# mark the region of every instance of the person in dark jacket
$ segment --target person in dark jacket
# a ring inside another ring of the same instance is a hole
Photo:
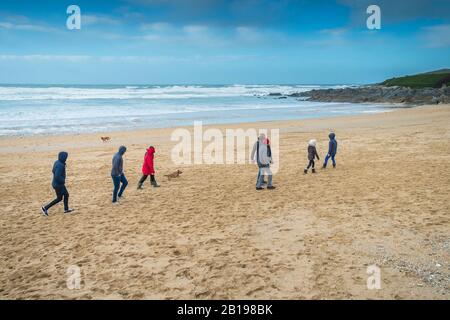
[[[333,132],[329,134],[329,140],[330,138],[329,144],[328,153],[325,158],[323,166],[323,168],[324,170],[327,166],[328,160],[331,158],[333,166],[333,168],[336,168],[336,163],[335,158],[337,151],[337,142],[335,139],[335,132],[334,134]]]
[[[155,178],[154,161],[155,148],[152,146],[150,146],[145,154],[144,158],[144,162],[142,168],[142,176],[138,183],[137,189],[142,189],[142,186],[149,175],[150,177],[150,181],[152,186],[155,187],[160,187],[157,183]]]
[[[44,216],[48,216],[48,210],[53,206],[63,200],[64,206],[64,213],[69,213],[73,211],[73,209],[70,209],[68,204],[69,194],[65,186],[66,172],[66,161],[68,157],[68,153],[63,151],[58,154],[58,160],[54,163],[52,171],[53,175],[52,186],[54,189],[57,197],[52,201],[48,204],[40,208]]]
[[[309,141],[308,150],[308,158],[309,162],[307,167],[304,170],[304,174],[307,174],[308,170],[312,167],[312,173],[315,173],[315,162],[314,160],[317,156],[317,160],[320,160],[316,148],[316,140],[313,139]]]
[[[126,146],[121,146],[118,151],[113,157],[112,162],[112,166],[111,175],[114,185],[112,201],[114,203],[116,203],[118,199],[122,197],[124,191],[128,184],[128,182],[124,174],[123,165],[123,156],[126,151]]]
[[[270,158],[272,158],[272,156],[270,142],[269,138],[267,138],[264,140],[264,144],[268,145],[267,146],[267,156]],[[267,185],[267,183],[264,178],[264,176],[263,175],[262,184],[263,185]],[[260,173],[258,172],[257,182],[259,181]]]

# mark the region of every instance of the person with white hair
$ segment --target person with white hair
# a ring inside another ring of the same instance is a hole
[[[272,190],[276,188],[272,184],[272,173],[270,169],[270,165],[272,162],[272,156],[270,146],[270,142],[266,138],[265,134],[260,134],[258,141],[256,141],[252,149],[251,158],[254,163],[256,162],[258,166],[258,173],[256,185],[256,190],[263,190],[264,180],[264,175],[268,175],[267,189]]]
[[[307,167],[304,170],[304,174],[307,174],[309,168],[312,168],[312,173],[315,173],[315,159],[317,156],[317,160],[321,160],[320,159],[318,155],[316,147],[316,143],[317,143],[315,139],[311,139],[309,142],[308,147],[308,158],[309,162]]]

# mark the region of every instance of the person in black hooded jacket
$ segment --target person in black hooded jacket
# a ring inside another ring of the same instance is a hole
[[[127,150],[125,146],[120,146],[119,150],[113,157],[112,161],[112,165],[111,176],[113,181],[114,187],[113,192],[112,203],[116,203],[118,199],[122,197],[124,191],[128,184],[128,182],[125,176],[123,166],[123,156]]]
[[[57,197],[52,201],[48,204],[40,208],[44,216],[48,216],[48,210],[53,206],[63,200],[64,200],[64,212],[69,213],[73,211],[73,209],[69,209],[68,201],[69,197],[69,194],[65,186],[66,172],[66,161],[68,157],[68,153],[63,151],[58,154],[58,160],[54,163],[52,171],[53,175],[52,186],[54,189]]]
[[[331,158],[333,166],[333,168],[336,168],[336,164],[335,157],[337,153],[337,142],[335,138],[335,133],[331,132],[329,135],[329,139],[330,139],[329,143],[329,147],[328,152],[325,158],[324,165],[323,163],[323,168],[324,170],[327,166],[328,160]]]

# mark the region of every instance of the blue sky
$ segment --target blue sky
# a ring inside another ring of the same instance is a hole
[[[210,84],[245,84],[295,83],[302,84],[373,83],[390,77],[450,67],[450,0],[411,1],[401,0],[354,0],[319,1],[293,0],[110,0],[106,1],[64,0],[49,0],[31,1],[0,1],[0,83],[67,84],[180,84],[187,83]],[[367,8],[371,4],[377,4],[381,9],[381,30],[368,30],[366,26]],[[77,4],[81,10],[81,30],[66,29],[67,6]]]

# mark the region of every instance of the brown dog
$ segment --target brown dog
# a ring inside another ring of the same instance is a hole
[[[172,180],[170,179],[179,177],[182,172],[183,171],[178,170],[170,174],[166,175],[163,176],[165,176],[169,179],[167,180]]]
[[[103,137],[101,137],[101,139],[103,142],[107,142],[107,141],[111,140],[111,138],[107,136]]]

